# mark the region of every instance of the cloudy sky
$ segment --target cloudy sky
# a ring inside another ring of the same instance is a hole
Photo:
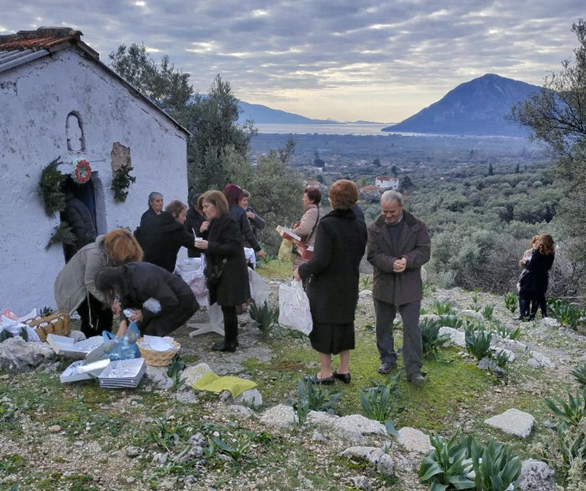
[[[262,104],[316,118],[397,122],[438,100],[456,86],[488,72],[540,85],[545,75],[560,68],[561,61],[571,56],[577,42],[570,25],[586,15],[585,0],[389,0],[385,2],[366,0],[88,0],[74,2],[70,0],[0,0],[0,35],[44,26],[70,26],[84,32],[83,40],[99,52],[103,61],[108,62],[108,54],[121,44],[144,43],[154,58],[167,53],[176,66],[189,73],[195,89],[204,93],[217,72],[230,82],[236,95],[244,101]]]

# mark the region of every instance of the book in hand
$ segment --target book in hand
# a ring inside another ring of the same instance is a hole
[[[303,242],[300,236],[296,234],[290,229],[286,227],[281,226],[277,226],[276,229],[279,234],[285,239],[292,241],[296,247],[296,253],[304,259],[308,260],[313,257],[314,250],[313,246],[310,246]]]

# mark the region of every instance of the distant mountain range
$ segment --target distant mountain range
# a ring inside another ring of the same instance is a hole
[[[243,123],[250,119],[257,124],[342,124],[337,121],[329,119],[324,120],[312,119],[296,114],[280,110],[273,109],[264,105],[247,103],[243,101],[239,101],[241,112],[238,122]]]
[[[381,129],[386,132],[403,132],[426,133],[460,135],[487,135],[524,136],[528,133],[524,129],[504,118],[510,113],[512,105],[527,99],[531,93],[539,91],[540,87],[515,80],[502,77],[492,74],[487,74],[460,85],[446,94],[442,99],[412,116],[397,124]]]

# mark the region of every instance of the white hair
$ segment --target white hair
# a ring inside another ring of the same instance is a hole
[[[399,205],[403,207],[403,197],[401,193],[397,191],[391,190],[387,190],[382,194],[381,199],[381,204],[384,200],[384,202],[398,201]]]

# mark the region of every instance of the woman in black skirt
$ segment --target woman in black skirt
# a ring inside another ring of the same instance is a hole
[[[309,336],[312,346],[319,354],[321,369],[317,375],[306,377],[308,381],[315,383],[332,384],[336,378],[348,383],[351,379],[349,368],[350,351],[355,347],[354,325],[355,313],[358,297],[359,275],[359,265],[364,254],[367,241],[367,231],[365,222],[358,220],[353,208],[358,199],[358,189],[351,180],[338,180],[330,187],[329,196],[333,211],[322,218],[317,230],[314,256],[310,261],[300,266],[294,273],[295,280],[309,280],[307,294],[309,298],[313,322],[313,329]],[[337,371],[332,370],[332,354],[340,356],[340,364]]]

